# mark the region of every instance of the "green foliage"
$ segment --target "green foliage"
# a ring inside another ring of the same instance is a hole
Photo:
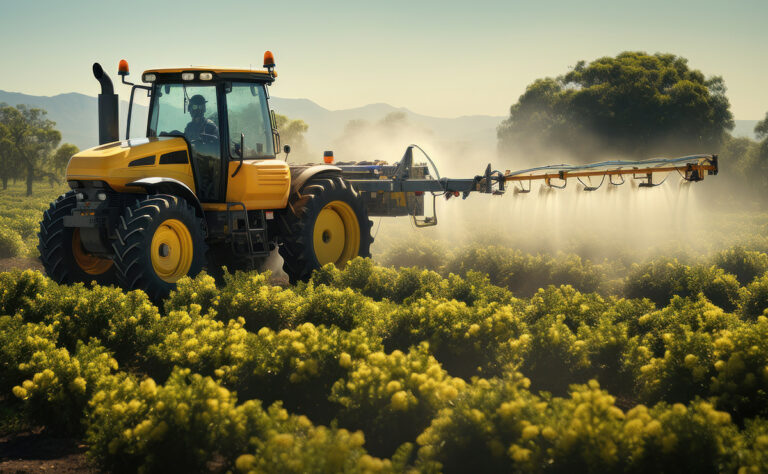
[[[315,426],[304,416],[289,415],[278,404],[271,406],[266,412],[259,410],[254,403],[247,407],[249,426],[255,425],[260,437],[251,438],[254,449],[252,454],[244,454],[238,457],[235,463],[236,472],[246,473],[255,472],[321,473],[328,472],[338,473],[357,472],[393,472],[392,462],[368,456],[363,448],[365,440],[361,431],[351,433],[347,430],[334,427]],[[249,415],[255,411],[257,416]]]
[[[615,406],[615,399],[592,381],[587,385],[573,386],[569,398],[548,399],[535,396],[527,390],[528,381],[518,375],[506,380],[476,380],[450,408],[443,409],[419,438],[418,465],[424,470],[442,469],[446,472],[654,472],[669,470],[680,472],[717,472],[734,468],[736,463],[737,431],[727,413],[717,412],[709,403],[697,402],[691,405],[659,405],[651,409],[639,405],[626,413]]]
[[[446,270],[464,276],[471,270],[488,274],[491,283],[508,289],[518,296],[530,296],[540,288],[549,285],[557,285],[569,284],[581,291],[588,292],[598,291],[602,282],[599,270],[588,261],[583,261],[576,255],[565,256],[561,255],[556,258],[550,256],[526,254],[518,250],[495,246],[480,247],[476,246],[468,246],[455,253],[455,255],[446,265]]]
[[[732,275],[726,273],[720,268],[701,265],[687,266],[674,259],[661,258],[640,265],[634,264],[625,282],[624,292],[627,297],[634,298],[647,298],[654,302],[657,306],[662,307],[669,303],[670,299],[676,295],[683,297],[694,296],[701,292],[715,304],[728,311],[736,309],[739,299],[739,284],[737,279]]]
[[[147,372],[158,380],[164,380],[174,367],[189,368],[200,374],[210,376],[237,365],[247,358],[246,349],[248,338],[253,339],[254,335],[246,331],[243,327],[244,322],[242,318],[229,320],[227,323],[214,319],[210,313],[200,315],[200,307],[193,303],[188,310],[172,311],[157,322],[152,329],[152,333],[160,336],[159,341],[147,348]]]
[[[37,352],[50,353],[56,349],[55,342],[58,336],[58,332],[53,326],[42,324],[26,323],[20,315],[15,316],[0,316],[0,386],[5,388],[4,395],[8,396],[7,389],[21,383],[28,372],[20,369],[20,364],[28,362]]]
[[[71,158],[80,151],[77,146],[67,143],[63,143],[59,147],[53,155],[51,159],[51,167],[60,174],[63,174]]]
[[[752,282],[755,278],[763,275],[768,269],[768,255],[761,252],[747,250],[742,246],[734,246],[717,254],[714,259],[714,263],[728,273],[735,275],[741,285],[746,285]]]
[[[321,285],[319,286],[309,285],[303,293],[303,304],[291,317],[291,326],[297,326],[305,322],[316,325],[335,326],[341,329],[349,331],[356,327],[365,325],[370,326],[376,324],[379,319],[384,316],[380,305],[375,304],[372,300],[363,296],[349,288],[341,289]]]
[[[513,296],[503,289],[494,285],[484,273],[468,270],[463,278],[449,272],[446,279],[436,272],[413,267],[396,269],[375,266],[372,260],[358,257],[349,262],[343,271],[329,264],[314,273],[311,280],[314,285],[327,285],[342,289],[348,288],[359,292],[375,300],[387,299],[398,303],[402,303],[429,295],[458,300],[471,305],[476,303],[509,302],[513,301]]]
[[[722,77],[705,78],[704,73],[689,68],[686,59],[671,54],[635,52],[624,52],[614,57],[603,57],[588,63],[580,60],[570,72],[556,78],[538,79],[528,86],[525,92],[510,109],[510,116],[498,128],[499,147],[504,151],[540,152],[542,148],[557,148],[586,158],[601,153],[617,153],[644,158],[658,154],[686,153],[691,149],[718,149],[725,134],[734,124]]]
[[[307,123],[299,119],[292,119],[280,114],[276,114],[276,126],[281,138],[281,143],[286,144],[291,146],[291,155],[298,156],[299,160],[309,158],[309,152],[305,136],[304,136],[309,127]],[[283,150],[275,150],[279,153]]]
[[[430,351],[443,365],[452,374],[467,378],[478,373],[486,376],[500,373],[503,366],[512,360],[512,351],[508,341],[518,338],[525,332],[526,326],[519,313],[511,306],[490,305],[481,309],[473,308],[455,300],[436,299],[427,294],[427,297],[414,301],[409,306],[400,306],[390,317],[390,327],[384,339],[384,344],[387,350],[400,350],[407,351],[409,347],[416,346],[422,341],[428,342]]]
[[[86,430],[91,453],[100,470],[204,470],[317,472],[478,470],[491,471],[731,471],[760,464],[766,428],[757,420],[767,416],[768,319],[761,313],[765,275],[743,288],[721,268],[659,259],[628,280],[649,295],[676,288],[687,297],[674,296],[658,310],[650,299],[621,299],[562,285],[537,289],[529,298],[514,298],[508,290],[492,284],[492,277],[463,266],[463,275],[419,269],[378,267],[369,259],[354,259],[343,271],[327,265],[307,282],[287,289],[271,285],[269,272],[225,274],[222,288],[208,275],[183,279],[159,312],[141,292],[124,293],[116,288],[57,285],[35,271],[0,273],[0,386],[6,387],[2,408],[20,413],[23,427],[43,424],[53,430]],[[551,279],[555,268],[567,261],[490,248],[477,261],[503,274],[505,267]],[[574,276],[595,271],[600,282],[605,268],[568,261]],[[739,314],[725,310],[734,286],[739,292]]]
[[[746,447],[745,458],[742,462],[742,467],[746,468],[746,472],[752,473],[762,471],[768,464],[768,421],[764,419],[759,418],[752,420],[748,420],[744,431],[744,435]]]
[[[47,284],[44,293],[37,293],[33,299],[29,298],[23,312],[26,321],[43,322],[57,326],[59,333],[58,344],[73,351],[78,342],[97,338],[121,360],[133,362],[142,360],[146,351],[150,344],[157,342],[162,333],[157,333],[154,328],[160,319],[160,315],[157,309],[143,292],[137,291],[126,293],[117,288],[97,286],[88,288],[81,284],[69,286],[63,285]]]
[[[756,279],[743,289],[740,305],[740,311],[743,318],[750,320],[755,320],[759,316],[763,314],[768,307],[768,274],[765,274],[761,277]]]
[[[16,231],[4,225],[0,225],[0,258],[7,258],[11,257],[24,256],[26,252],[26,248],[20,234]]]
[[[368,436],[369,449],[376,454],[390,455],[403,443],[414,439],[438,411],[456,398],[465,385],[463,379],[451,377],[429,353],[428,344],[423,343],[406,354],[398,350],[391,353],[375,352],[354,361],[349,374],[334,384],[330,399],[342,405],[338,416],[340,423],[353,429],[362,429]]]
[[[380,260],[382,264],[399,268],[402,267],[418,267],[424,269],[438,270],[451,258],[448,246],[443,241],[426,239],[413,242],[405,240],[395,243],[387,248]]]
[[[153,472],[200,472],[219,452],[226,453],[248,448],[245,433],[248,428],[245,415],[236,409],[236,396],[209,378],[190,373],[189,369],[180,369],[173,372],[164,386],[159,386],[151,379],[145,379],[140,382],[133,376],[124,375],[111,378],[93,397],[89,404],[88,423],[86,439],[90,445],[89,455],[102,467],[112,472],[134,472],[138,470]]]
[[[12,315],[29,308],[39,295],[44,295],[48,287],[56,284],[37,271],[26,270],[22,271],[4,272],[0,273],[0,314],[5,314]]]
[[[49,166],[53,151],[61,140],[61,134],[58,130],[54,129],[55,123],[46,118],[47,113],[44,109],[33,108],[23,105],[12,107],[3,105],[0,109],[0,145],[3,149],[1,155],[6,157],[0,168],[0,177],[6,182],[9,177],[17,177],[24,176],[27,183],[27,197],[32,195],[32,184]]]
[[[41,350],[34,352],[29,361],[19,364],[19,370],[30,378],[13,387],[12,391],[15,396],[25,402],[26,409],[34,421],[47,427],[52,430],[78,433],[87,402],[104,378],[117,368],[117,362],[95,340],[87,344],[79,343],[75,353],[71,354],[64,348]]]
[[[731,330],[722,331],[713,344],[712,356],[715,360],[714,365],[715,373],[710,382],[709,393],[717,397],[717,408],[730,412],[738,421],[755,417],[768,418],[768,347],[766,343],[768,336],[768,318],[762,316],[754,323],[748,323]]]
[[[222,367],[216,374],[227,385],[238,391],[241,396],[248,398],[258,398],[269,404],[280,399],[292,411],[306,414],[313,419],[331,420],[334,409],[327,400],[331,387],[339,379],[348,373],[354,361],[365,358],[373,352],[381,349],[380,342],[359,329],[351,331],[343,331],[336,327],[316,327],[309,323],[305,323],[292,330],[285,329],[277,332],[265,327],[259,330],[255,338],[249,338],[241,361],[230,367]]]

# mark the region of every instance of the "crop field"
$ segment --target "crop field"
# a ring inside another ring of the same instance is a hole
[[[183,279],[168,299],[156,306],[142,292],[87,285],[62,286],[31,269],[0,272],[0,437],[8,442],[32,432],[73,440],[85,451],[82,470],[170,472],[761,472],[768,463],[768,246],[765,241],[768,216],[753,212],[748,219],[725,213],[708,238],[712,248],[691,255],[670,250],[665,256],[588,260],[577,253],[531,253],[512,241],[407,239],[382,236],[371,259],[355,259],[342,271],[328,265],[298,286],[279,285],[269,271],[227,274],[218,282],[206,274]],[[34,258],[36,222],[59,189],[42,191],[28,200],[14,186],[0,194],[0,250],[4,258]],[[13,468],[8,455],[0,461],[0,471]]]

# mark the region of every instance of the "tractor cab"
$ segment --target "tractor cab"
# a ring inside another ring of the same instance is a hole
[[[270,113],[266,85],[275,80],[272,72],[258,72],[243,70],[196,69],[163,69],[146,71],[143,75],[143,81],[150,83],[150,102],[147,138],[180,137],[187,141],[198,198],[203,202],[225,202],[230,162],[241,164],[243,160],[275,159],[278,140],[274,116]]]

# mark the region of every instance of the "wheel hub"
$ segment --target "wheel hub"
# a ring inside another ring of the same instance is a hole
[[[318,215],[314,225],[313,240],[315,255],[320,265],[332,263],[340,267],[358,254],[360,243],[360,232],[357,217],[350,205],[342,201],[332,201],[322,208]]]
[[[90,275],[100,275],[104,273],[112,267],[113,261],[109,259],[101,258],[88,254],[83,247],[80,235],[80,228],[75,228],[72,235],[72,252],[77,265],[86,273]]]
[[[181,221],[174,219],[168,219],[160,224],[153,235],[151,246],[151,260],[153,268],[157,275],[166,282],[173,283],[186,274],[190,269],[193,257],[193,244],[191,235],[188,229]]]

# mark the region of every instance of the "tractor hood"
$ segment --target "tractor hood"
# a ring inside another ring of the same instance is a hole
[[[189,161],[186,140],[178,137],[158,137],[127,140],[109,143],[82,151],[72,157],[67,165],[66,180],[71,181],[105,181],[113,190],[121,192],[140,192],[137,188],[124,186],[129,182],[148,177],[167,177],[181,181],[194,190],[194,179]]]

